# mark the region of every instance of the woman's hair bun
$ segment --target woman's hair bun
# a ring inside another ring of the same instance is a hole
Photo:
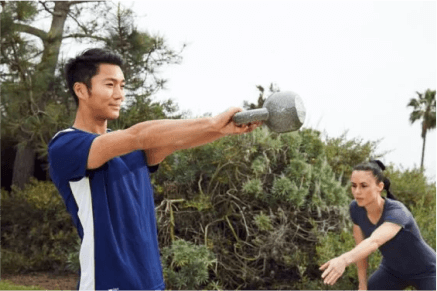
[[[379,160],[372,160],[369,162],[375,163],[380,167],[383,172],[386,168],[384,164]]]

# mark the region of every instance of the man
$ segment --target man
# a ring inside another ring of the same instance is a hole
[[[127,129],[112,132],[107,129],[107,121],[118,118],[121,105],[125,98],[124,88],[125,82],[122,70],[123,61],[120,57],[107,51],[99,49],[90,49],[68,62],[65,69],[68,86],[78,105],[75,121],[72,127],[57,133],[49,144],[49,161],[51,178],[61,194],[81,238],[79,290],[100,290],[107,289],[148,290],[165,289],[159,254],[152,188],[148,174],[156,171],[159,163],[174,151],[199,146],[229,135],[247,133],[258,127],[260,123],[237,126],[232,120],[233,115],[242,109],[234,108],[214,117],[180,120],[156,120],[141,122]]]

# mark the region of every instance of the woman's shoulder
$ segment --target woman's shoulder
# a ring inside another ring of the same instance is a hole
[[[388,198],[386,198],[386,209],[384,214],[385,218],[385,220],[394,222],[400,224],[405,227],[406,226],[410,224],[414,219],[412,214],[408,209],[402,202]]]
[[[391,199],[392,198],[385,198],[386,203],[387,207],[386,205],[387,210],[400,210],[405,211],[409,213],[410,212],[406,206],[400,201]]]

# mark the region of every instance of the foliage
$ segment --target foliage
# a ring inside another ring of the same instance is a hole
[[[216,273],[210,276],[210,280],[217,278],[224,288],[242,288],[257,289],[294,288],[304,274],[319,273],[314,257],[317,240],[316,229],[323,231],[343,229],[346,222],[347,207],[349,199],[346,188],[336,176],[327,162],[324,144],[321,140],[319,132],[308,129],[298,132],[278,135],[258,128],[253,134],[229,137],[201,147],[175,153],[161,165],[161,170],[153,176],[157,191],[157,199],[161,201],[157,209],[161,246],[167,247],[172,244],[171,237],[203,244],[215,253],[219,262]],[[176,197],[184,199],[180,207],[170,207],[172,216],[168,216],[169,207],[164,207]],[[204,207],[198,207],[202,200]]]
[[[417,95],[417,99],[412,98],[407,106],[412,107],[412,111],[410,115],[410,122],[413,123],[418,120],[422,120],[422,132],[421,134],[423,138],[428,130],[435,129],[436,125],[436,100],[435,98],[436,90],[432,90],[428,89],[423,93],[416,92],[418,96]]]
[[[74,245],[74,249],[68,253],[67,260],[67,268],[68,270],[73,272],[76,273],[80,270],[80,262],[79,258],[81,243],[80,237],[78,236],[76,240],[76,244]]]
[[[77,235],[60,195],[52,183],[33,180],[22,190],[14,188],[12,192],[2,191],[1,195],[2,213],[2,231],[1,235],[2,255],[2,270],[12,273],[25,271],[66,270],[67,255],[73,250]]]
[[[33,174],[33,166],[29,170],[30,159],[34,159],[36,153],[43,162],[47,162],[47,145],[56,132],[69,126],[73,123],[76,107],[66,88],[63,71],[63,66],[66,61],[60,53],[66,39],[73,40],[73,45],[82,42],[88,43],[90,47],[105,47],[122,55],[127,62],[123,68],[127,82],[126,87],[127,97],[119,120],[109,123],[110,128],[117,129],[126,128],[136,123],[149,119],[162,119],[177,112],[177,106],[170,100],[155,102],[152,97],[157,92],[164,87],[166,80],[160,76],[160,70],[163,66],[180,63],[182,49],[176,50],[170,49],[162,37],[138,30],[133,21],[135,14],[131,10],[107,1],[38,1],[2,1],[1,46],[0,80],[2,84],[1,116],[2,120],[1,138],[12,139],[14,147],[18,145],[14,168],[13,181],[18,187],[23,187],[29,176]],[[52,20],[49,29],[45,30],[40,28],[41,19]]]
[[[421,130],[421,136],[423,140],[422,154],[421,163],[421,169],[423,169],[424,162],[425,146],[427,132],[436,128],[436,101],[435,97],[436,91],[428,89],[423,93],[416,92],[418,96],[417,99],[412,98],[406,107],[412,107],[412,111],[410,114],[410,120],[411,124],[417,121],[422,121]]]
[[[365,141],[361,138],[355,138],[349,139],[347,131],[338,137],[326,137],[326,145],[325,149],[328,162],[335,174],[341,177],[342,184],[347,184],[349,180],[354,166],[363,162],[368,161],[369,157],[376,159],[381,157],[387,153],[376,153],[377,148],[381,140],[373,141]]]
[[[192,290],[206,287],[209,280],[209,272],[211,268],[216,262],[216,260],[213,253],[204,246],[200,246],[196,245],[191,242],[183,240],[175,240],[170,247],[162,248],[162,260],[164,277],[166,282],[166,287],[172,289],[179,289]]]
[[[424,196],[418,201],[416,205],[412,206],[411,211],[417,223],[423,237],[426,243],[431,246],[436,251],[436,214],[435,216],[436,210],[436,196],[434,195],[429,203],[425,203],[426,200]]]
[[[427,179],[420,169],[416,168],[409,169],[405,169],[401,167],[395,167],[394,165],[390,165],[386,170],[386,176],[390,179],[391,183],[390,190],[397,198],[409,208],[411,208],[418,204],[421,199],[424,199],[425,204],[432,203],[436,193],[435,184],[431,184],[427,182]]]

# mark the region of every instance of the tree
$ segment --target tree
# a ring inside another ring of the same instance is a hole
[[[180,62],[180,53],[167,48],[162,38],[138,31],[132,22],[133,14],[130,10],[106,1],[2,1],[1,24],[1,65],[0,79],[2,83],[2,140],[6,137],[12,137],[17,148],[13,171],[13,183],[21,189],[33,174],[35,158],[46,159],[47,151],[47,144],[55,132],[70,125],[74,117],[75,105],[66,88],[62,70],[63,59],[61,49],[65,40],[90,44],[90,46],[111,48],[119,53],[128,61],[124,69],[131,82],[126,111],[137,105],[142,113],[155,112],[154,117],[158,116],[162,118],[165,112],[176,111],[175,106],[169,101],[154,104],[150,97],[165,85],[165,80],[159,78],[158,68],[165,65]],[[47,30],[42,29],[42,23],[46,23],[47,19],[52,20]],[[118,127],[124,127],[133,121],[124,119]]]
[[[416,92],[419,98],[412,98],[406,107],[412,107],[413,110],[410,115],[410,121],[412,125],[415,121],[422,120],[422,127],[421,136],[423,140],[422,154],[421,161],[421,170],[423,171],[426,137],[428,131],[436,128],[436,103],[435,96],[436,92],[429,89],[422,93]]]
[[[265,90],[263,86],[259,85],[256,86],[260,93],[257,101],[257,104],[251,103],[247,102],[249,101],[244,101],[243,108],[247,110],[257,109],[262,108],[266,99],[265,94]],[[280,91],[279,87],[276,84],[272,83],[271,82],[269,89],[270,94],[272,94]]]
[[[168,100],[160,102],[153,102],[151,97],[157,92],[165,87],[166,81],[158,76],[158,69],[164,65],[173,64],[179,64],[181,60],[181,53],[185,45],[177,52],[167,47],[165,40],[159,36],[152,36],[148,33],[139,31],[132,20],[135,14],[129,9],[125,9],[119,4],[116,11],[110,15],[110,23],[112,23],[108,30],[108,36],[104,42],[105,47],[120,54],[126,62],[123,68],[122,67],[127,83],[125,89],[127,93],[126,100],[127,107],[122,108],[120,116],[117,120],[111,121],[108,125],[113,129],[123,129],[145,120],[149,120],[166,118],[170,115],[174,114],[178,109],[172,100]],[[172,118],[180,118],[180,115],[176,115]]]
[[[58,118],[65,115],[65,111],[53,105],[61,103],[59,94],[59,78],[61,74],[56,74],[57,67],[62,41],[66,36],[64,35],[66,22],[69,17],[75,19],[78,11],[74,12],[73,7],[86,1],[60,1],[50,2],[16,1],[2,2],[1,25],[2,32],[1,41],[1,61],[2,69],[1,73],[2,85],[2,121],[5,131],[2,127],[2,134],[10,134],[15,137],[17,144],[16,157],[14,163],[12,183],[21,188],[27,183],[33,174],[35,157],[42,144],[48,143],[47,125],[59,122]],[[46,31],[38,27],[38,17],[47,17],[51,17],[50,28]],[[96,24],[94,20],[87,25]],[[81,29],[87,29],[85,23]],[[48,128],[56,128],[56,126],[48,126]]]

